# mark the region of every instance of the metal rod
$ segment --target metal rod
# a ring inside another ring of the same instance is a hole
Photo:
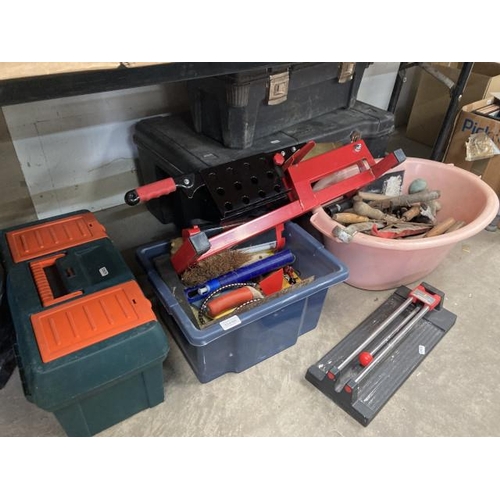
[[[369,372],[373,370],[385,357],[408,333],[412,328],[429,310],[429,306],[423,306],[419,311],[417,315],[413,317],[413,318],[399,334],[390,342],[386,346],[378,356],[363,370],[359,374],[354,381],[355,385],[367,376]]]
[[[391,113],[395,113],[397,105],[403,85],[407,81],[406,74],[406,70],[416,66],[419,66],[423,63],[415,62],[409,63],[401,62],[399,66],[397,75],[387,110]]]
[[[450,78],[446,76],[442,73],[435,67],[428,63],[421,63],[421,68],[446,86],[450,90],[450,94],[456,83]]]
[[[397,75],[396,79],[390,99],[388,107],[388,111],[391,113],[394,113],[396,108],[403,85],[406,80],[406,70],[405,65],[407,63],[401,62],[399,66]]]
[[[472,70],[473,64],[475,64],[471,62],[464,63],[457,82],[452,91],[451,99],[438,136],[434,145],[430,158],[431,160],[442,161],[449,136],[454,123],[455,118],[458,105]]]
[[[416,308],[398,325],[396,325],[382,341],[369,352],[373,356],[389,341],[390,341],[392,337],[396,334],[417,314],[420,308]]]
[[[340,372],[351,360],[361,352],[366,345],[367,345],[382,331],[405,309],[412,303],[413,298],[408,298],[389,316],[381,323],[369,337],[348,356],[337,368]]]

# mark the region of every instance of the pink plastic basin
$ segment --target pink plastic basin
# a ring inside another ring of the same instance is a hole
[[[312,225],[322,233],[325,247],[349,267],[349,279],[345,282],[356,287],[368,290],[384,290],[418,281],[433,271],[444,259],[456,243],[467,239],[484,229],[497,215],[499,207],[499,199],[495,192],[477,176],[460,168],[434,161],[415,158],[409,158],[392,171],[405,170],[403,192],[407,192],[408,185],[416,178],[423,178],[427,180],[429,189],[441,191],[440,201],[442,208],[438,213],[437,220],[441,221],[449,217],[467,222],[465,226],[451,233],[422,239],[398,240],[385,239],[360,233],[355,234],[351,243],[342,243],[332,235],[332,230],[339,224],[331,219],[322,208],[316,209],[311,218]]]

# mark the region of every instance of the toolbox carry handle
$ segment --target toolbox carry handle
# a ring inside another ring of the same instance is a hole
[[[48,279],[46,273],[46,269],[55,265],[57,260],[66,256],[62,253],[36,261],[30,262],[29,265],[32,273],[36,288],[43,306],[46,307],[63,302],[72,298],[82,295],[83,291],[79,290],[72,292],[68,292],[60,296],[56,296]]]

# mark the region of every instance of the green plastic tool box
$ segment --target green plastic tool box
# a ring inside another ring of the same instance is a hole
[[[163,362],[168,354],[169,346],[164,332],[152,310],[151,303],[146,299],[130,271],[103,228],[89,211],[75,213],[9,229],[0,233],[0,248],[7,273],[6,282],[7,297],[15,330],[15,353],[26,398],[42,409],[52,412],[69,436],[91,436],[147,408],[157,405],[164,400],[163,383]]]

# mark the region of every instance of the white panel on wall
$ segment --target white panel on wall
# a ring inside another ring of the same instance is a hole
[[[187,104],[186,92],[183,84],[159,85],[9,106],[2,108],[38,217],[43,218],[81,209],[98,210],[122,204],[124,193],[137,185],[136,164],[137,153],[132,139],[134,124],[142,118],[184,110]]]
[[[382,109],[387,110],[399,67],[400,62],[375,62],[368,67],[365,72],[358,92],[358,100],[364,102]]]

